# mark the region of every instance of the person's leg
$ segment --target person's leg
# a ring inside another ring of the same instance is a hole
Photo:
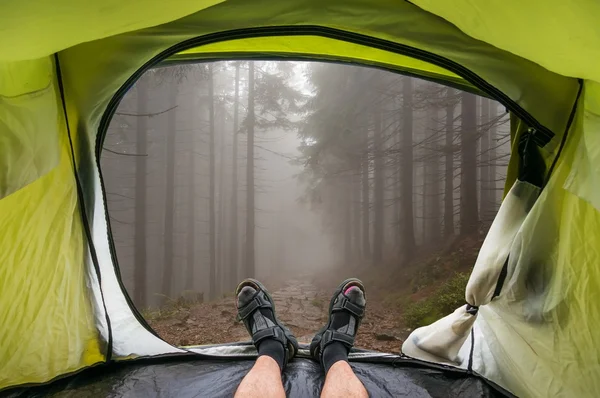
[[[278,363],[269,356],[264,355],[259,357],[249,373],[244,377],[235,394],[235,398],[282,398],[286,396],[281,377],[280,369]]]
[[[326,378],[322,393],[322,397],[368,397],[368,393],[362,383],[356,376],[348,363],[348,355],[354,344],[355,337],[365,312],[366,300],[364,287],[361,281],[357,279],[348,279],[338,286],[330,302],[328,323],[316,334],[311,343],[310,348],[311,355],[321,363],[326,374]]]
[[[250,372],[245,376],[236,392],[235,397],[259,397],[263,398],[278,397],[286,397],[281,378],[281,373],[286,364],[296,353],[298,349],[297,341],[290,331],[276,318],[274,303],[266,288],[259,282],[252,279],[248,279],[239,284],[236,290],[236,297],[238,312],[238,317],[244,324],[252,338],[253,342],[257,349],[259,357]]]
[[[363,384],[354,373],[348,362],[340,360],[334,363],[329,370],[322,390],[321,397],[326,398],[361,398],[369,396]]]

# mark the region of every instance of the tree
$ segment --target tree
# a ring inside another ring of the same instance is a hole
[[[147,267],[146,228],[146,213],[147,205],[146,201],[147,171],[147,119],[144,115],[137,118],[136,133],[136,145],[135,170],[135,221],[134,244],[134,300],[137,305],[143,307],[148,306],[146,293],[147,287],[147,276],[146,271]],[[136,83],[137,105],[137,114],[142,115],[148,113],[148,77],[144,76]]]
[[[492,121],[489,132],[490,149],[490,153],[489,157],[490,161],[489,170],[489,177],[491,193],[490,194],[490,199],[493,205],[492,209],[491,209],[494,214],[497,210],[498,199],[497,190],[497,160],[498,145],[497,127],[499,122],[498,119],[498,103],[494,101],[490,101],[490,109],[489,116]]]
[[[361,235],[362,237],[361,228],[361,222],[362,218],[361,209],[361,186],[360,161],[354,168],[351,179],[352,189],[351,197],[352,199],[352,226],[353,232],[352,245],[354,249],[354,257],[358,260],[363,258]]]
[[[350,176],[346,176],[342,182],[344,186],[343,190],[345,194],[342,199],[342,204],[344,215],[343,214],[344,223],[342,233],[344,237],[344,251],[345,255],[344,262],[346,264],[352,264],[352,256],[353,252],[352,245],[352,198],[351,181]]]
[[[490,119],[490,101],[486,98],[481,98],[481,117],[480,124],[481,128],[480,137],[480,202],[480,212],[482,220],[486,220],[490,214],[491,195],[490,164],[491,160],[490,155],[490,137],[489,132],[491,120]]]
[[[177,131],[177,114],[176,109],[172,109],[167,116],[167,135],[165,151],[166,156],[165,191],[164,218],[164,249],[163,264],[162,287],[162,293],[167,296],[171,295],[174,265],[174,249],[173,245],[174,223],[174,205],[175,183],[175,147]],[[174,108],[177,106],[178,85],[176,81],[169,85],[169,104]]]
[[[434,94],[435,103],[429,105],[427,111],[427,123],[426,139],[427,143],[425,159],[424,188],[425,195],[423,200],[427,209],[425,223],[425,235],[428,242],[438,243],[441,237],[440,222],[440,190],[439,157],[439,150],[437,144],[437,135],[438,101]]]
[[[195,145],[199,131],[196,126],[197,114],[202,114],[206,110],[204,101],[200,101],[192,100],[192,127],[190,131],[189,157],[188,184],[188,191],[187,218],[188,222],[187,237],[187,252],[186,256],[187,263],[185,275],[185,290],[192,290],[194,283],[194,271],[196,267],[196,253],[197,241],[196,224],[197,210],[196,212],[198,197],[197,192],[196,173],[196,162],[197,150]],[[202,73],[201,78],[203,82],[206,80],[204,65],[200,70]]]
[[[476,96],[470,93],[461,92],[461,110],[462,114],[461,133],[461,197],[460,220],[460,232],[463,236],[477,231],[479,218],[478,212],[477,193],[477,137],[476,102]]]
[[[225,281],[229,280],[229,276],[228,273],[229,269],[225,267],[226,258],[225,241],[227,236],[225,233],[225,202],[226,204],[225,173],[226,166],[225,157],[225,149],[226,111],[224,102],[221,102],[219,109],[219,138],[220,136],[219,145],[220,149],[219,160],[219,192],[218,190],[219,206],[218,212],[219,216],[218,235],[216,254],[217,252],[217,279],[219,283],[218,290],[221,290]]]
[[[209,263],[209,293],[208,295],[211,299],[216,297],[217,291],[216,249],[216,225],[215,202],[215,123],[214,94],[214,76],[213,65],[211,62],[208,66],[208,85],[209,125],[209,254],[210,258]]]
[[[446,89],[445,108],[445,141],[444,152],[445,156],[444,197],[444,237],[447,239],[454,235],[454,173],[454,121],[455,101],[453,97],[455,96],[455,90],[449,87]]]
[[[401,210],[400,233],[402,241],[401,250],[401,255],[406,261],[413,257],[415,251],[416,245],[414,233],[413,180],[413,83],[410,77],[403,78],[402,93],[402,119],[403,123],[402,128],[401,155],[401,186],[402,190],[401,203]]]
[[[283,62],[277,63],[270,62],[258,63],[250,62],[248,77],[248,106],[245,124],[247,134],[246,201],[246,238],[245,269],[247,277],[253,277],[255,273],[255,258],[256,254],[255,241],[255,199],[256,191],[255,176],[257,168],[255,166],[255,147],[268,152],[269,150],[256,144],[255,133],[275,129],[286,131],[296,131],[298,124],[291,120],[300,108],[299,103],[304,99],[303,95],[289,84],[289,80],[293,73],[292,64]]]
[[[381,123],[381,103],[379,100],[375,106],[372,115],[374,121],[373,138],[374,176],[374,228],[372,261],[374,265],[380,264],[383,259],[384,233],[384,177],[385,173],[384,166],[383,141],[383,135]],[[380,78],[379,73],[377,70],[372,82],[376,91],[379,92],[380,88]]]
[[[239,93],[240,85],[240,62],[236,62],[235,67],[235,88],[233,108],[233,123],[232,146],[232,163],[231,202],[230,211],[231,215],[230,228],[230,274],[229,285],[234,288],[239,278],[239,248],[238,205],[238,191],[239,187],[238,176],[238,163],[239,119],[239,107],[240,97]]]
[[[255,277],[255,204],[254,159],[254,140],[255,118],[255,75],[255,68],[254,61],[250,61],[248,73],[248,103],[246,121],[247,143],[246,190],[246,238],[245,269],[246,277]]]

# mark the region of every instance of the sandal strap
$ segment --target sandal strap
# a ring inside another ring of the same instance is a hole
[[[252,337],[253,344],[257,347],[262,340],[269,338],[274,339],[282,344],[284,348],[284,367],[288,363],[292,355],[295,355],[291,348],[288,340],[284,332],[281,327],[277,326],[273,326],[266,329],[263,329],[254,333]]]
[[[240,308],[238,308],[238,320],[244,320],[250,316],[255,311],[260,308],[272,308],[272,306],[263,292],[259,291],[252,300],[250,300],[247,304]]]
[[[325,347],[330,344],[334,342],[339,342],[343,344],[350,349],[354,344],[355,338],[354,336],[329,329],[324,332],[322,337],[321,344],[321,356]]]
[[[349,299],[342,294],[340,295],[334,304],[332,308],[332,312],[342,311],[346,310],[355,316],[360,319],[364,316],[365,308],[364,306],[360,306],[351,302]]]
[[[273,326],[268,328],[259,330],[252,335],[252,340],[255,345],[258,345],[258,343],[267,338],[271,338],[281,342],[285,347],[287,344],[287,340],[283,331],[279,326]]]

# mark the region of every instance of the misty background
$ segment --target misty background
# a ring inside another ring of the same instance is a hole
[[[201,301],[215,300],[233,291],[238,281],[246,277],[269,278],[278,275],[294,277],[338,269],[341,279],[344,268],[402,268],[421,254],[447,245],[462,236],[485,234],[500,204],[510,149],[508,116],[498,102],[435,83],[366,67],[310,62],[233,61],[169,66],[151,69],[125,94],[107,132],[101,159],[112,231],[123,281],[138,308],[160,307],[180,297]]]

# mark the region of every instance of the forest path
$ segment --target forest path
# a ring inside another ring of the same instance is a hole
[[[235,320],[236,314],[234,299],[230,296],[216,301],[177,307],[170,311],[161,313],[147,320],[163,339],[175,345],[195,345],[221,343],[237,341],[248,341],[249,337],[243,325]],[[323,326],[327,320],[327,309],[333,291],[337,285],[309,276],[292,277],[283,282],[278,289],[271,292],[279,319],[288,326],[301,343],[309,343],[315,332]],[[396,313],[387,308],[376,294],[370,295],[367,287],[367,313],[359,330],[356,346],[386,352],[398,353],[403,340],[408,334],[408,330],[403,328]]]

